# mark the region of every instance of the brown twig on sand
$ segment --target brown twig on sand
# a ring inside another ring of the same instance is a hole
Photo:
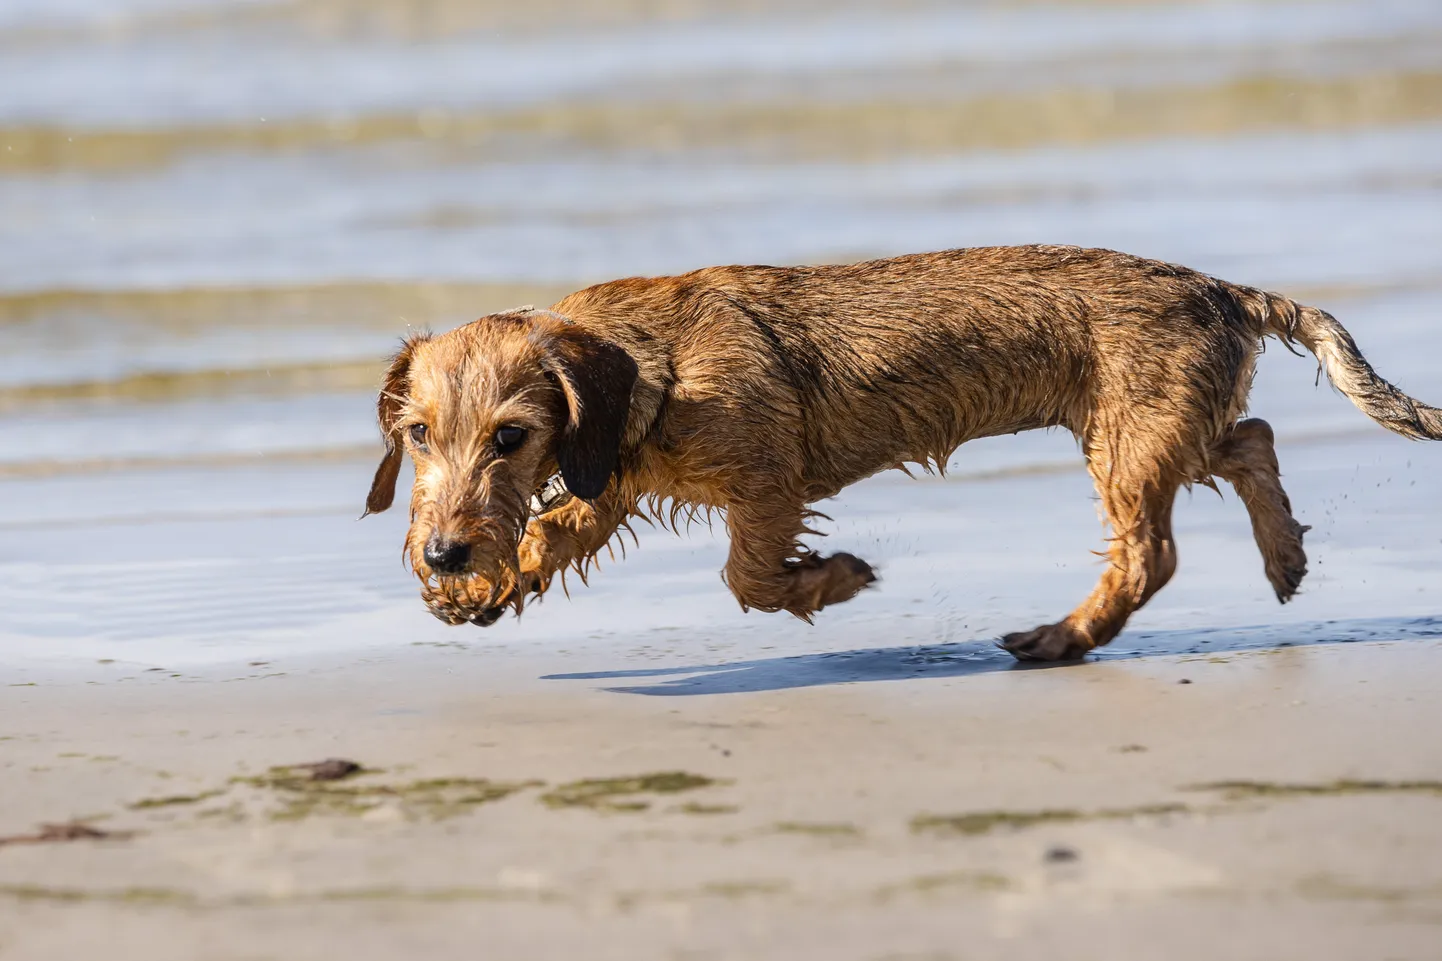
[[[0,836],[0,846],[11,844],[31,844],[104,839],[115,840],[126,839],[133,836],[135,832],[127,831],[120,832],[106,831],[78,821],[61,823],[49,823],[41,824],[39,830],[32,834]]]
[[[292,765],[292,769],[310,771],[311,780],[320,781],[340,780],[362,771],[362,766],[358,763],[347,759],[329,758],[323,761],[296,765]]]

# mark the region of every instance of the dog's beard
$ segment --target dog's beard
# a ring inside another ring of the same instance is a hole
[[[519,616],[524,606],[519,551],[529,513],[523,504],[509,517],[488,516],[468,526],[466,540],[473,545],[473,559],[465,572],[455,575],[439,574],[416,562],[417,550],[412,549],[412,564],[422,582],[421,597],[432,615],[449,624],[476,623],[484,626],[495,622],[508,606]]]

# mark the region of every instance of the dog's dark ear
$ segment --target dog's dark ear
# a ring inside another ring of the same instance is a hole
[[[402,406],[409,392],[409,375],[414,350],[418,344],[430,339],[430,334],[417,334],[410,337],[390,361],[377,402],[378,421],[385,445],[385,453],[376,471],[366,502],[366,508],[361,517],[387,510],[393,502],[403,454],[396,428]]]
[[[556,332],[549,340],[545,367],[560,385],[568,407],[568,419],[559,439],[556,456],[563,481],[573,495],[588,500],[601,496],[619,465],[620,446],[628,418],[632,391],[638,376],[638,367],[628,352],[619,346],[573,326]]]

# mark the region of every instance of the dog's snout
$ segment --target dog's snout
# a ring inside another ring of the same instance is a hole
[[[469,562],[472,549],[468,543],[441,535],[437,532],[432,534],[424,549],[425,563],[438,573],[447,574],[455,574],[463,571]]]

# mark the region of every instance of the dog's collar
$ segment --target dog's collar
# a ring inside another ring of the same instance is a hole
[[[562,506],[574,497],[566,486],[560,472],[550,477],[532,497],[530,501],[530,508],[533,516],[539,516]],[[524,305],[507,312],[522,314],[544,314],[568,324],[572,323],[569,318],[549,310],[538,309],[533,305]]]
[[[574,497],[566,486],[560,472],[548,479],[532,497],[530,503],[531,512],[533,516],[539,516],[562,506]]]

